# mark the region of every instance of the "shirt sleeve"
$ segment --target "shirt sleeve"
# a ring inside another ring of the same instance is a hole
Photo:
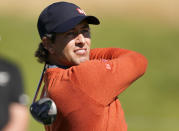
[[[136,52],[118,48],[105,48],[103,49],[95,49],[91,51],[90,61],[85,62],[80,64],[80,65],[73,68],[72,82],[77,87],[75,88],[79,88],[90,97],[100,103],[100,104],[107,105],[110,103],[121,93],[128,87],[136,80],[144,74],[147,66],[147,62],[146,58],[142,55]]]
[[[94,48],[96,49],[91,49],[90,54],[90,60],[95,60],[95,59],[99,60],[103,59],[110,60],[121,57],[121,56],[129,53],[133,51],[131,51],[126,49],[116,48]]]

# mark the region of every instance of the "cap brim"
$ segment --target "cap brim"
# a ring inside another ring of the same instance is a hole
[[[73,28],[81,22],[81,21],[85,20],[89,23],[87,24],[92,24],[96,25],[100,24],[100,21],[94,16],[77,16],[79,17],[75,17],[69,20],[64,22],[64,23],[57,26],[53,31],[53,33],[63,33],[68,31]]]
[[[88,24],[92,24],[96,25],[100,24],[100,23],[99,19],[94,16],[88,16],[84,19],[87,20]]]

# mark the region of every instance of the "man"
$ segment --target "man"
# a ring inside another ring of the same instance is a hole
[[[46,62],[49,66],[45,73],[44,78],[45,86],[43,95],[50,97],[55,103],[57,107],[57,117],[53,124],[45,126],[46,131],[127,131],[127,127],[124,116],[123,110],[117,96],[125,90],[133,82],[144,74],[147,64],[145,57],[138,53],[124,49],[116,48],[106,48],[90,49],[91,43],[90,31],[89,24],[100,24],[99,20],[93,16],[87,16],[84,11],[74,4],[65,2],[58,2],[49,6],[43,10],[38,20],[38,30],[42,40],[36,53],[36,57],[38,57],[40,62]]]
[[[17,67],[13,64],[2,58],[0,58],[0,104],[1,102],[0,111],[0,131],[27,131],[28,123],[28,111],[26,105],[26,99],[25,95],[23,93],[23,83],[22,78],[20,72]]]

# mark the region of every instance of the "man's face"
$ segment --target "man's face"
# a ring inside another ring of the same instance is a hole
[[[89,60],[89,55],[91,42],[90,35],[90,31],[88,23],[84,21],[74,27],[74,28],[67,32],[58,34],[56,35],[56,39],[54,43],[52,43],[53,52],[51,53],[50,54],[50,58],[52,63],[50,64],[55,64],[69,66],[77,65],[88,60]]]

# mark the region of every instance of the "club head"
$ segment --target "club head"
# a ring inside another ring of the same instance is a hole
[[[30,111],[34,119],[44,124],[45,125],[49,125],[53,123],[56,117],[57,113],[57,109],[55,104],[53,100],[49,98],[41,98],[41,99],[31,104],[30,109]]]

